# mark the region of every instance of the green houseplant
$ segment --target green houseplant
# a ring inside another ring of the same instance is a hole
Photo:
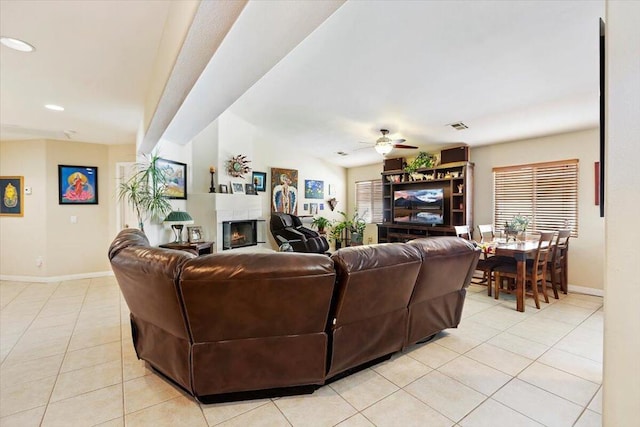
[[[322,216],[319,216],[314,218],[311,222],[311,225],[316,227],[321,235],[325,233],[325,229],[331,225],[330,221],[326,218]]]
[[[345,230],[350,233],[349,237],[352,244],[361,244],[363,239],[363,234],[367,224],[363,216],[359,215],[357,211],[354,212],[353,216],[349,217],[345,212],[339,211],[337,212],[342,215],[344,219],[337,224],[342,224],[341,230]]]
[[[404,171],[410,174],[416,173],[418,169],[423,168],[429,168],[435,166],[435,156],[426,152],[420,152],[413,161],[408,164],[404,169]]]
[[[526,231],[526,229],[531,219],[519,214],[514,216],[510,222],[507,222],[506,221],[504,231],[508,241],[511,236],[515,239],[517,235],[523,235]]]
[[[118,194],[119,199],[124,200],[130,205],[135,212],[138,219],[139,228],[144,232],[144,221],[147,219],[162,221],[172,209],[171,205],[165,195],[165,191],[167,184],[167,179],[166,172],[157,165],[157,161],[160,157],[157,153],[153,153],[145,157],[145,161],[134,164],[135,173],[127,180],[119,185]]]

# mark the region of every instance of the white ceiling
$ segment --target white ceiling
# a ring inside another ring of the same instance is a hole
[[[233,113],[265,130],[266,134],[345,167],[380,162],[380,155],[358,141],[375,141],[382,126],[391,130],[391,136],[428,150],[461,143],[475,145],[495,143],[598,126],[598,18],[604,15],[604,1],[546,1],[488,2],[484,1],[347,1],[230,106]],[[53,131],[76,130],[78,140],[93,142],[133,142],[141,118],[145,92],[167,12],[167,1],[89,2],[56,1],[20,2],[1,0],[0,29],[3,34],[22,38],[37,46],[37,54],[21,54],[2,47],[0,59],[0,116],[3,126],[0,139],[18,138],[8,133],[6,125],[18,125],[28,129]],[[181,109],[191,114],[177,114],[164,137],[182,144],[213,118],[202,108],[192,108],[211,98],[211,86],[229,84],[214,73],[200,78]],[[235,56],[251,55],[251,46],[242,46],[243,37],[231,37],[237,28],[256,29],[267,27],[265,15],[251,12],[263,2],[252,1],[247,5],[217,53],[235,51]],[[46,103],[74,105],[61,115],[41,108]],[[470,129],[458,132],[445,125],[462,120]],[[416,152],[396,149],[391,156]],[[336,151],[346,151],[349,155],[341,158]]]
[[[0,139],[32,139],[39,138],[66,139],[65,130],[76,131],[72,139],[81,141],[118,144],[135,143],[137,129],[142,119],[143,106],[170,2],[141,0],[115,1],[17,1],[1,0],[0,5],[0,32],[2,36],[17,37],[37,47],[34,53],[22,53],[0,46]],[[66,108],[65,112],[56,112],[45,109],[44,104],[57,104]]]

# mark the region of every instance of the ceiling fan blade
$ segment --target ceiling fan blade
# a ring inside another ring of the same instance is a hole
[[[375,143],[362,141],[358,141],[359,144],[362,144],[375,145]]]
[[[416,149],[419,147],[409,145],[401,144],[394,144],[393,148],[406,149]]]
[[[405,139],[395,139],[397,140],[393,140],[391,141],[395,144],[401,144],[405,142],[407,140]]]

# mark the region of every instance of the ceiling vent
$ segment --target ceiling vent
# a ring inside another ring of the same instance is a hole
[[[462,122],[458,122],[448,125],[450,126],[456,130],[461,130],[468,129],[468,126],[466,125]]]

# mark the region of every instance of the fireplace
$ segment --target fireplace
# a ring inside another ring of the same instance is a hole
[[[222,249],[226,250],[249,246],[254,246],[258,244],[257,233],[257,220],[242,220],[238,221],[226,221],[222,222],[223,240],[223,245]]]

